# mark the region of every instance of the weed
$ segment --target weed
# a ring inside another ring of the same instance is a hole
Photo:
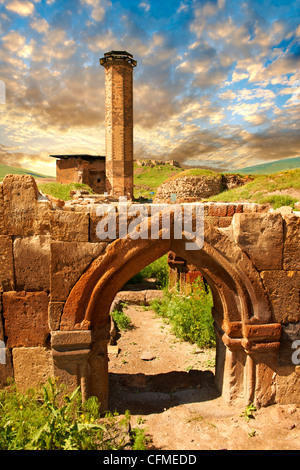
[[[257,411],[256,410],[256,407],[251,402],[241,414],[240,416],[244,418],[248,423],[250,419],[254,419],[253,412]]]
[[[17,391],[13,384],[0,391],[0,450],[120,450],[124,447],[126,439],[122,438],[122,422],[118,422],[117,415],[107,414],[104,418],[100,416],[98,400],[94,397],[89,398],[83,405],[79,389],[66,396],[64,387],[58,385],[56,379],[50,379],[41,388],[29,391],[23,394]],[[135,432],[130,436],[134,446],[135,437],[137,437],[137,446],[142,446],[143,441],[142,434]],[[128,412],[125,418],[128,422],[130,416]]]
[[[112,317],[119,331],[124,331],[132,329],[132,325],[131,320],[127,314],[122,311],[114,310],[111,314]]]

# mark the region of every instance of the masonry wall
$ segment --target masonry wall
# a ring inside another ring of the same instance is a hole
[[[58,159],[56,163],[56,172],[57,182],[63,184],[78,183],[82,183],[90,186],[95,193],[104,193],[105,191],[106,178],[105,173],[105,159],[86,160],[78,158],[69,158],[67,159]]]
[[[0,340],[6,343],[6,364],[0,364],[0,385],[4,385],[8,377],[14,376],[19,388],[28,388],[42,382],[54,374],[51,346],[51,333],[60,329],[60,321],[65,303],[74,285],[93,260],[102,255],[113,240],[103,241],[96,237],[96,226],[101,218],[96,216],[96,204],[55,206],[52,202],[39,194],[34,179],[29,176],[7,175],[0,187]],[[288,209],[270,212],[268,208],[252,204],[211,204],[205,205],[205,220],[224,232],[249,257],[259,274],[271,305],[273,322],[282,324],[282,337],[273,379],[277,403],[299,403],[300,389],[300,366],[291,362],[293,341],[300,338],[300,261],[299,257],[300,235],[300,217]]]

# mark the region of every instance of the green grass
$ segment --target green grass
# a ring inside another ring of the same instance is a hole
[[[182,340],[197,344],[200,347],[215,347],[215,334],[213,324],[213,318],[211,312],[213,304],[212,295],[210,291],[206,293],[202,280],[197,280],[193,283],[191,291],[188,295],[177,292],[169,292],[166,288],[163,299],[155,300],[150,305],[158,315],[166,319],[172,327],[173,333]]]
[[[129,282],[134,284],[141,283],[148,278],[156,278],[156,284],[158,289],[162,289],[167,287],[169,279],[169,267],[167,263],[167,255],[164,256],[156,260],[152,263],[146,267],[133,277]]]
[[[28,170],[21,168],[0,164],[0,181],[8,174],[26,175],[31,175],[36,178],[49,178],[49,176],[44,175]]]
[[[295,157],[293,158],[283,159],[267,163],[244,168],[239,170],[240,173],[247,174],[271,174],[296,168],[300,169],[300,157]]]
[[[171,181],[175,179],[180,178],[187,176],[203,176],[214,177],[220,179],[221,179],[221,173],[218,173],[208,169],[193,168],[191,169],[185,170],[180,172],[175,175],[173,175],[166,181]]]
[[[298,199],[293,196],[293,190],[300,190],[300,169],[293,169],[271,175],[262,175],[254,176],[254,180],[241,187],[226,191],[206,199],[209,201],[236,202],[250,202],[262,204],[265,203],[270,203],[275,208],[281,207],[283,205],[290,205],[294,208],[294,204]],[[284,191],[288,194],[269,194],[277,191]]]
[[[183,170],[181,168],[175,167],[169,164],[163,165],[157,165],[152,168],[148,166],[141,167],[134,163],[134,197],[137,198],[142,197],[147,198],[151,198],[154,196],[149,193],[151,192],[155,192],[160,185],[168,178],[173,175],[181,172]]]
[[[91,194],[93,193],[92,189],[88,186],[84,184],[78,183],[64,184],[53,182],[48,183],[42,183],[38,184],[38,189],[43,193],[65,201],[71,199],[70,195],[70,191],[79,189],[88,190]]]
[[[92,397],[82,404],[80,393],[78,389],[70,395],[62,395],[63,389],[59,387],[54,379],[50,379],[42,388],[22,393],[18,392],[14,386],[10,386],[0,391],[0,450],[122,450],[128,442],[128,436],[121,430],[128,427],[130,416],[128,410],[120,421],[117,414],[107,413],[104,417],[99,414],[99,404],[96,398]],[[137,429],[133,429],[130,433],[131,448],[145,449],[145,436]]]

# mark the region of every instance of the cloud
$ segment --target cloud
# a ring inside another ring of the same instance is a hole
[[[32,22],[30,24],[31,28],[35,30],[40,33],[47,33],[49,29],[49,25],[46,19],[42,18],[38,19],[36,19]]]
[[[147,12],[150,10],[151,6],[149,3],[145,2],[141,2],[138,6],[143,9]]]
[[[82,3],[92,7],[92,11],[91,15],[94,20],[98,22],[100,22],[104,20],[106,9],[107,8],[111,6],[111,2],[108,0],[81,0]]]
[[[6,5],[6,9],[13,12],[25,17],[25,16],[29,16],[33,14],[35,8],[33,3],[31,1],[27,0],[11,0]]]
[[[2,37],[2,41],[5,49],[9,52],[13,52],[12,53],[19,51],[24,45],[26,41],[26,38],[16,31],[11,31],[6,34],[6,35]]]

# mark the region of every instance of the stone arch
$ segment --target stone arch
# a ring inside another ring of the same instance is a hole
[[[107,349],[110,322],[109,309],[116,294],[128,280],[146,266],[169,251],[173,251],[198,268],[203,274],[211,287],[214,303],[212,314],[214,319],[217,342],[216,369],[216,384],[226,401],[241,400],[245,404],[255,400],[257,404],[272,401],[272,392],[258,396],[259,372],[259,364],[263,365],[263,380],[266,385],[266,366],[271,377],[273,373],[280,337],[280,327],[272,322],[271,309],[260,276],[249,258],[234,241],[231,235],[231,229],[219,229],[205,222],[204,233],[204,243],[201,249],[193,251],[186,250],[186,242],[191,239],[191,234],[183,233],[182,239],[164,238],[161,230],[159,239],[133,239],[130,235],[123,239],[118,239],[109,245],[104,254],[99,255],[84,272],[71,291],[64,308],[61,320],[60,331],[54,332],[52,345],[54,362],[58,370],[68,369],[66,358],[69,354],[72,361],[77,358],[76,372],[73,361],[71,368],[85,395],[97,395],[105,409],[108,399],[108,376]],[[65,346],[61,349],[62,344],[69,344],[67,351]],[[266,353],[266,361],[261,353]]]
[[[180,256],[184,257],[204,274],[212,290],[216,309],[219,309],[220,316],[226,321],[240,321],[244,323],[252,323],[263,324],[271,321],[271,309],[259,275],[249,258],[231,239],[227,231],[218,229],[206,223],[205,228],[205,240],[201,250],[189,251],[185,249],[187,237],[185,232],[181,240],[167,239],[144,239],[132,240],[129,235],[126,239],[118,239],[109,246],[104,254],[97,257],[83,274],[73,288],[66,302],[61,321],[61,330],[68,330],[90,329],[99,325],[107,315],[110,306],[117,292],[130,278],[146,266],[169,251],[174,251]]]

